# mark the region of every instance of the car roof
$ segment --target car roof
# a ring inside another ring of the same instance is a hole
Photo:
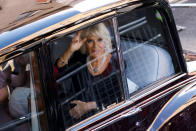
[[[62,11],[56,12],[54,13],[50,10],[43,13],[47,14],[47,16],[50,11],[52,15],[51,15],[41,19],[37,18],[36,17],[36,16],[32,15],[33,18],[28,18],[28,22],[24,16],[22,16],[13,22],[13,23],[6,27],[1,27],[0,32],[1,32],[0,37],[0,50],[8,45],[13,43],[21,39],[38,31],[50,26],[67,19],[76,15],[82,12],[86,12],[93,9],[118,1],[119,0],[110,0],[104,3],[105,2],[98,2],[102,4],[89,4],[93,1],[98,3],[97,0],[87,0],[83,1],[79,0],[81,1],[71,7],[70,5],[65,5],[59,6],[58,4],[58,8],[54,8],[55,10],[59,10],[59,8],[64,8],[64,10]],[[84,6],[84,5],[88,3],[88,6]],[[37,17],[39,17],[39,14],[37,13]],[[29,22],[34,21],[31,23]],[[36,21],[33,20],[36,19]],[[27,12],[30,13],[32,12]]]

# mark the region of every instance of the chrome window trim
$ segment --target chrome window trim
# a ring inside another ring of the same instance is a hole
[[[29,55],[29,59],[30,63],[29,68],[30,66],[30,86],[31,94],[30,92],[31,102],[30,100],[31,106],[31,119],[32,131],[39,131],[41,130],[40,121],[38,113],[39,113],[38,108],[38,104],[36,100],[37,99],[36,96],[36,90],[34,82],[35,82],[34,78],[35,78],[34,76],[32,64],[32,58],[33,52],[31,52],[27,55]]]
[[[158,97],[150,101],[145,103],[146,104],[141,105],[140,108],[146,107],[147,106],[159,99],[163,97],[176,90],[182,88],[191,83],[196,81],[196,77],[195,79],[189,78],[191,79],[193,79],[181,85],[181,83],[179,83],[171,87],[172,89],[171,90],[167,92],[162,95],[158,95],[162,93],[163,92],[161,92],[155,95],[159,96]],[[148,101],[150,99],[152,98],[150,98],[145,101]],[[188,78],[187,80],[189,80]]]
[[[125,71],[125,66],[123,60],[124,60],[123,57],[123,53],[121,49],[120,36],[119,38],[118,24],[117,19],[115,16],[112,20],[114,32],[115,40],[115,42],[117,49],[118,63],[120,67],[121,80],[121,84],[123,85],[121,85],[123,89],[124,97],[125,100],[129,98],[128,90],[127,79]]]

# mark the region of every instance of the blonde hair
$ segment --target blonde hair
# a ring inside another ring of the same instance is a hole
[[[81,39],[87,38],[89,34],[91,34],[95,36],[97,36],[103,39],[104,43],[106,44],[105,46],[105,50],[106,52],[110,52],[112,49],[112,44],[110,34],[107,28],[104,23],[101,23],[94,25],[87,28],[83,30],[81,35],[80,38]],[[80,49],[81,53],[85,54],[87,53],[86,46],[84,43],[83,45]]]

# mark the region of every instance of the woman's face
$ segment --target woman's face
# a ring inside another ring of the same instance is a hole
[[[105,52],[104,47],[105,49],[105,44],[103,38],[90,34],[89,34],[87,38],[86,44],[88,52],[90,56],[90,57],[95,58],[96,58],[104,54]]]

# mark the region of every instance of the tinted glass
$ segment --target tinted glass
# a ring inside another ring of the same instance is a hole
[[[118,23],[119,27],[118,28],[120,35],[120,41],[123,52],[123,56],[125,63],[126,72],[129,91],[130,94],[163,79],[173,75],[179,68],[176,59],[175,52],[172,41],[170,37],[167,25],[164,20],[159,11],[154,8],[145,8],[147,9],[142,9],[130,12],[119,16],[118,19]]]
[[[110,21],[107,21],[88,27],[77,32],[72,33],[54,41],[51,41],[50,45],[51,55],[54,66],[55,75],[57,88],[58,88],[58,100],[61,107],[62,114],[65,128],[67,128],[74,124],[79,122],[118,103],[124,100],[123,91],[119,66],[114,39],[114,35]]]

